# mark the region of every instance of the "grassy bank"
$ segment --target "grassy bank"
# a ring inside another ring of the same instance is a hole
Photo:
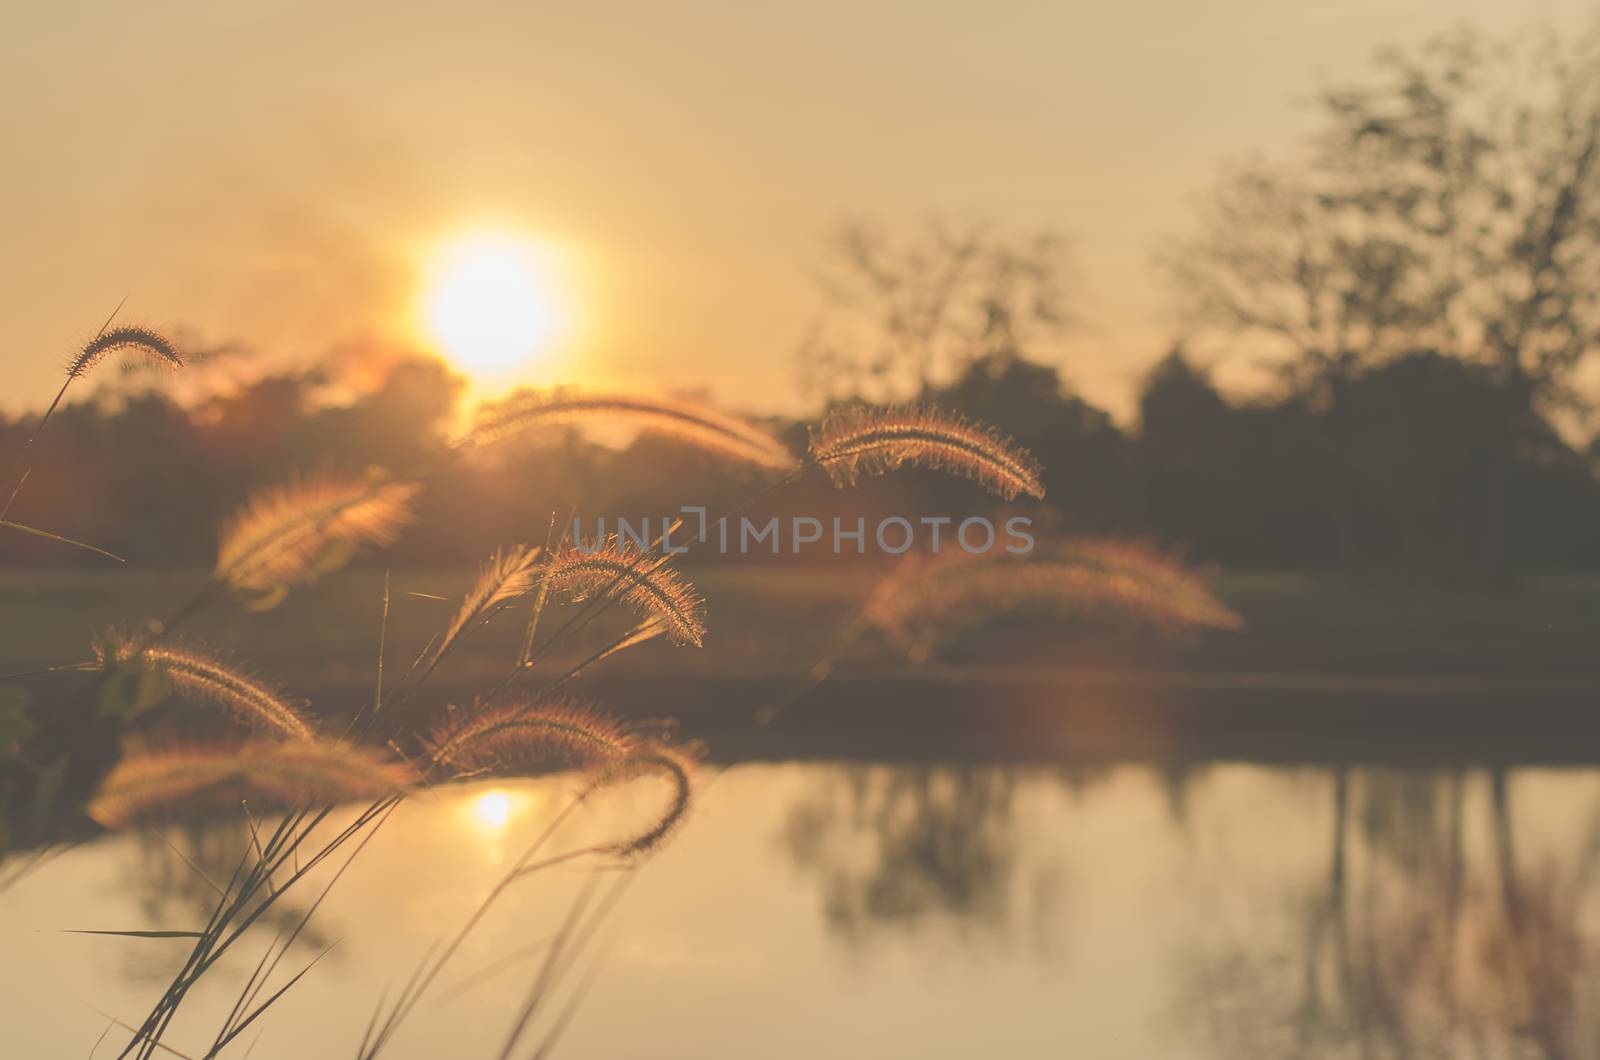
[[[1014,628],[976,639],[950,660],[952,669],[1003,664],[1032,669],[1078,670],[1132,668],[1148,672],[1242,675],[1275,673],[1334,678],[1407,678],[1592,679],[1600,674],[1600,577],[1532,577],[1516,592],[1490,593],[1307,573],[1238,573],[1216,578],[1219,595],[1245,618],[1244,630],[1169,642],[1133,631],[1096,632]],[[726,566],[687,570],[709,601],[710,636],[700,651],[650,644],[629,660],[635,672],[756,677],[783,675],[810,665],[870,588],[874,574],[850,568],[797,570]],[[295,593],[277,609],[255,614],[230,603],[213,609],[187,631],[297,686],[320,688],[369,685],[375,668],[385,571],[371,567],[352,570]],[[204,582],[204,571],[0,573],[0,668],[10,671],[86,659],[92,628],[128,628],[169,611]],[[473,578],[471,570],[408,569],[391,572],[387,655],[392,673],[422,651]],[[500,676],[521,642],[520,612],[513,611],[461,647],[443,678],[465,684]],[[883,669],[898,665],[890,655],[865,643],[852,651],[846,663]],[[581,657],[581,643],[568,652],[569,661]]]
[[[581,680],[582,689],[606,707],[634,717],[674,717],[722,758],[858,757],[1159,758],[1595,761],[1600,749],[1600,579],[1533,577],[1519,592],[1496,594],[1306,574],[1241,573],[1217,577],[1218,593],[1246,619],[1244,630],[1172,640],[1140,632],[1036,627],[996,629],[949,658],[912,666],[868,638],[846,653],[828,680],[791,704],[775,725],[754,724],[761,707],[784,701],[873,585],[871,575],[849,569],[795,571],[725,566],[688,571],[711,601],[707,645],[698,651],[655,642]],[[231,603],[210,612],[188,632],[312,701],[318,714],[337,717],[371,700],[385,571],[354,569],[299,592],[274,610],[254,615]],[[8,574],[0,577],[0,667],[8,673],[87,658],[89,615],[99,628],[127,627],[170,610],[203,583],[204,571]],[[407,569],[391,572],[386,680],[395,682],[436,633],[458,597],[473,578],[470,570]],[[519,613],[512,612],[462,646],[396,724],[424,724],[443,702],[463,703],[504,677],[524,634]],[[544,669],[552,678],[583,658],[626,620],[614,616],[586,633]],[[45,698],[79,675],[33,678]]]

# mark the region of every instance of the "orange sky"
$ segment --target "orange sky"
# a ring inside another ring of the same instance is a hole
[[[126,294],[124,320],[154,322],[208,344],[243,339],[277,357],[317,355],[337,343],[412,334],[417,283],[429,247],[467,225],[502,222],[536,235],[560,254],[578,322],[568,348],[528,375],[536,383],[567,375],[647,386],[711,382],[718,397],[752,407],[794,407],[792,352],[818,305],[807,272],[831,223],[844,211],[906,221],[928,209],[980,213],[1010,227],[1054,227],[1075,237],[1086,327],[1061,351],[1070,380],[1119,412],[1172,331],[1152,254],[1162,238],[1180,230],[1224,160],[1284,147],[1308,124],[1305,101],[1318,86],[1359,72],[1376,46],[1413,41],[1463,20],[1497,33],[1547,22],[1573,26],[1595,11],[1593,0],[1307,0],[995,2],[572,4],[324,4],[290,0],[120,5],[56,0],[10,0],[0,12],[0,223],[8,251],[0,260],[0,322],[6,345],[0,408],[43,404],[58,383],[61,362]]]

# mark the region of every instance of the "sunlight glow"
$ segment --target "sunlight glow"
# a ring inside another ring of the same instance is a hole
[[[509,795],[503,791],[496,790],[487,792],[477,797],[472,806],[472,814],[478,825],[487,831],[497,831],[504,828],[508,822],[511,814],[511,801]]]
[[[484,231],[461,237],[441,248],[428,274],[422,314],[427,335],[459,370],[476,380],[505,375],[525,366],[550,346],[563,330],[565,321],[545,262],[534,244],[501,231]]]

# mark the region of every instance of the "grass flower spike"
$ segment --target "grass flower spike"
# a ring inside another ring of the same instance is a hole
[[[533,591],[539,585],[540,569],[536,562],[543,550],[537,546],[518,545],[495,553],[481,571],[477,581],[465,597],[434,651],[434,659],[441,658],[449,649],[474,623],[485,620],[500,607]]]
[[[660,619],[673,642],[700,646],[705,634],[704,605],[689,583],[665,566],[666,558],[647,554],[631,543],[621,542],[612,537],[589,551],[572,545],[551,560],[549,575],[553,590],[580,602],[600,595],[621,600],[639,614]]]
[[[1172,559],[1142,546],[1123,542],[1091,539],[1063,542],[1032,557],[977,557],[952,552],[928,561],[909,563],[880,586],[867,603],[865,616],[915,659],[926,659],[940,647],[985,624],[1014,614],[1098,622],[1131,621],[1166,630],[1188,628],[1237,629],[1242,621],[1210,592],[1201,580]]]
[[[632,423],[720,455],[773,471],[789,471],[798,461],[781,442],[752,424],[697,403],[633,395],[573,393],[567,390],[550,393],[524,392],[484,409],[462,444],[488,444],[541,427],[618,421]]]
[[[313,805],[383,797],[409,786],[415,779],[407,766],[372,749],[328,741],[291,741],[287,742],[255,742],[223,747],[182,747],[129,753],[109,772],[86,809],[90,817],[110,829],[125,826],[150,815],[183,807],[203,795],[255,795],[285,806],[305,801]]]
[[[619,724],[585,705],[565,698],[546,702],[475,706],[471,711],[452,711],[452,717],[434,731],[425,744],[431,762],[457,776],[518,769],[531,765],[554,762],[590,767],[620,760],[632,752],[634,741]]]
[[[185,698],[221,706],[243,723],[286,739],[310,740],[315,735],[299,704],[264,683],[199,651],[162,644],[141,647],[133,641],[122,640],[107,646],[96,645],[95,652],[102,667],[111,659],[122,661],[138,658],[154,666],[164,674],[176,693]]]
[[[1031,455],[991,429],[929,407],[875,409],[859,407],[831,415],[811,441],[811,457],[841,486],[854,485],[861,476],[883,474],[907,464],[938,469],[977,481],[990,491],[1008,500],[1021,493],[1039,499],[1045,495],[1038,468]]]
[[[625,857],[640,855],[655,850],[671,836],[687,817],[693,798],[692,775],[696,764],[692,753],[652,742],[641,745],[629,755],[602,773],[596,782],[597,786],[626,783],[642,777],[653,776],[664,778],[670,786],[671,793],[659,816],[645,828],[628,839],[616,842],[604,848],[607,853]]]
[[[222,529],[216,569],[218,579],[237,589],[268,594],[271,601],[292,585],[307,582],[343,564],[359,544],[388,545],[412,518],[412,504],[420,488],[416,483],[390,480],[375,473],[365,478],[318,477],[281,483],[258,491],[236,510]]]
[[[174,344],[167,338],[151,328],[139,326],[125,326],[106,330],[86,344],[68,366],[67,373],[69,380],[83,376],[108,356],[124,352],[131,352],[141,355],[150,363],[175,369],[185,366],[182,357]]]

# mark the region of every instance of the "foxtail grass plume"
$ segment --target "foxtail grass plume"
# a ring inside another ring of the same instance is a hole
[[[183,366],[183,360],[173,343],[153,329],[136,326],[124,326],[108,330],[104,326],[96,337],[90,340],[66,366],[66,377],[39,422],[23,446],[23,454],[27,453],[43,433],[73,382],[87,373],[104,358],[119,351],[136,351],[152,362],[176,369]],[[5,520],[33,469],[26,463],[0,510],[0,525],[10,529],[77,547],[115,559],[121,558],[92,545],[43,530]]]
[[[86,344],[67,367],[68,379],[79,378],[87,373],[108,356],[128,352],[141,356],[151,364],[177,369],[184,366],[183,358],[171,340],[153,329],[141,326],[123,326],[104,331]]]
[[[158,810],[175,808],[199,793],[219,786],[236,776],[239,767],[235,749],[174,748],[154,751],[136,751],[125,755],[104,779],[85,809],[91,818],[108,829],[121,827]]]
[[[303,704],[293,701],[274,688],[197,650],[162,644],[140,645],[131,640],[113,639],[108,645],[95,645],[95,653],[102,666],[113,660],[118,662],[138,658],[157,668],[181,697],[222,707],[243,723],[286,739],[311,740],[315,735],[308,720],[302,713]]]
[[[1027,558],[949,553],[932,560],[909,562],[880,586],[866,605],[866,617],[915,659],[926,659],[940,647],[989,622],[1016,614],[1100,622],[1135,621],[1160,629],[1202,628],[1237,629],[1242,621],[1210,592],[1201,580],[1172,559],[1144,546],[1104,540],[1068,541]]]
[[[256,753],[247,757],[246,778],[252,787],[284,803],[305,801],[315,805],[381,797],[398,792],[416,782],[415,772],[407,764],[378,749],[341,741],[319,740],[289,742],[266,746],[256,745]]]
[[[693,797],[692,776],[696,763],[692,752],[651,741],[640,744],[626,757],[605,769],[597,778],[596,787],[625,783],[642,777],[655,776],[665,779],[671,787],[670,796],[659,815],[645,828],[631,837],[603,847],[605,852],[624,857],[636,856],[653,851],[666,841],[688,816]]]
[[[572,545],[551,558],[548,575],[553,592],[564,594],[576,602],[599,596],[621,600],[637,613],[660,620],[674,643],[701,646],[705,634],[704,604],[687,581],[665,566],[666,557],[647,554],[635,545],[612,536],[589,552]]]
[[[536,562],[543,549],[538,546],[517,545],[503,550],[497,550],[481,571],[478,580],[467,594],[432,654],[435,660],[441,658],[461,635],[474,623],[487,618],[500,607],[533,591],[539,584],[540,568]]]
[[[310,581],[344,564],[361,544],[383,546],[392,542],[412,517],[413,502],[420,488],[416,483],[391,480],[374,471],[365,477],[344,478],[329,475],[292,480],[257,491],[233,513],[222,528],[215,577],[234,588],[265,594],[263,604],[275,603],[290,586]]]
[[[259,797],[282,806],[303,803],[315,805],[379,798],[401,791],[416,781],[410,767],[373,749],[338,742],[300,741],[258,742],[216,747],[179,747],[128,753],[107,775],[86,808],[89,816],[107,828],[119,828],[156,813],[178,810],[204,799],[212,803],[225,796]]]
[[[886,408],[856,407],[831,415],[811,439],[811,456],[839,486],[854,485],[862,475],[881,475],[907,464],[940,470],[977,481],[990,491],[1008,500],[1021,493],[1038,499],[1045,496],[1038,466],[1030,454],[990,428],[931,407]]]
[[[466,712],[451,708],[451,715],[424,743],[430,762],[456,776],[513,771],[531,766],[554,763],[590,768],[621,760],[632,752],[636,742],[619,723],[577,700],[561,698],[474,707]]]
[[[1042,559],[1059,563],[1076,563],[1126,577],[1139,586],[1145,598],[1162,600],[1162,612],[1173,622],[1185,625],[1235,631],[1243,626],[1242,618],[1218,599],[1201,576],[1174,556],[1142,542],[1110,538],[1085,537],[1067,540],[1044,550]]]
[[[693,402],[622,394],[583,394],[561,390],[549,393],[521,392],[482,410],[462,444],[484,445],[543,427],[571,424],[625,422],[655,431],[710,452],[772,471],[790,471],[798,464],[794,456],[780,441],[751,423]]]

